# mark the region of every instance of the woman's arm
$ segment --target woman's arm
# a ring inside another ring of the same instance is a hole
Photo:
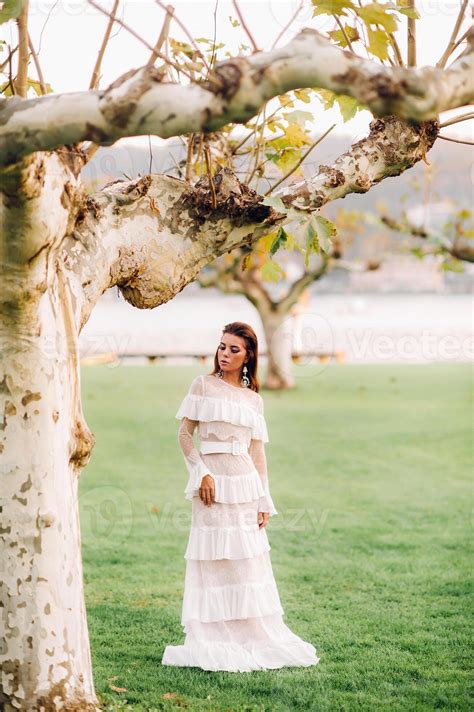
[[[258,512],[266,512],[271,516],[278,514],[269,491],[269,487],[266,456],[264,443],[262,440],[252,439],[249,448],[249,453],[257,471],[259,473],[265,495],[259,498]]]
[[[188,484],[185,490],[186,496],[189,499],[196,495],[200,496],[206,504],[209,504],[207,496],[202,497],[200,492],[202,480],[206,475],[212,476],[209,471],[209,469],[204,462],[194,444],[193,435],[195,429],[199,421],[183,417],[178,430],[178,441],[184,456],[185,463],[189,473],[189,477]],[[214,501],[214,482],[212,479],[212,484],[208,482],[205,488],[207,492],[207,485],[211,485],[212,497],[211,501]]]
[[[194,445],[193,434],[198,422],[201,400],[204,396],[204,381],[203,376],[197,376],[193,380],[187,393],[180,405],[175,417],[181,420],[178,432],[178,439],[189,474],[189,479],[185,491],[185,498],[191,499],[198,494],[205,504],[210,505],[215,499],[215,481]]]

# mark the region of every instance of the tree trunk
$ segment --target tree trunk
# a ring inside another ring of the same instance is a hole
[[[258,309],[259,311],[265,335],[267,350],[267,370],[265,380],[265,387],[273,390],[290,389],[294,387],[294,381],[292,361],[293,331],[293,319],[289,313],[265,309]]]
[[[2,228],[0,244],[0,437],[1,489],[0,532],[2,570],[0,592],[2,628],[0,643],[1,679],[0,708],[6,712],[21,710],[97,710],[98,701],[94,690],[84,597],[78,498],[78,483],[80,471],[88,461],[95,440],[84,421],[80,403],[80,376],[76,335],[70,294],[56,259],[58,249],[74,209],[65,197],[63,177],[67,177],[59,162],[49,176],[42,172],[42,158],[34,158],[2,178]]]
[[[0,367],[0,411],[3,415],[1,449],[2,491],[1,529],[2,541],[2,681],[0,692],[1,708],[7,711],[19,710],[60,709],[62,703],[70,710],[95,710],[97,701],[94,690],[84,597],[78,500],[79,472],[86,461],[94,440],[78,411],[79,373],[75,357],[58,353],[57,348],[67,337],[64,306],[56,299],[48,305],[42,303],[30,330],[2,335]]]

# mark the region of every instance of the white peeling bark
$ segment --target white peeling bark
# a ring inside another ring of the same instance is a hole
[[[80,332],[97,300],[106,289],[117,285],[126,300],[138,308],[153,308],[171,299],[196,277],[205,264],[212,262],[216,257],[243,244],[250,244],[272,229],[277,219],[274,211],[261,203],[262,198],[250,189],[240,185],[231,172],[223,171],[216,179],[216,209],[211,206],[211,197],[206,178],[192,186],[181,180],[165,175],[146,176],[132,181],[117,181],[88,199],[78,217],[75,229],[64,242],[60,257],[74,300],[76,329]]]
[[[65,234],[71,229],[75,196],[80,191],[68,168],[54,155],[37,155],[1,173],[0,242],[0,478],[0,560],[1,564],[0,609],[0,708],[6,711],[43,709],[96,710],[84,599],[77,492],[79,472],[89,459],[93,438],[85,423],[80,404],[79,365],[77,355],[77,335],[73,327],[70,295],[61,273],[57,269],[57,254]]]
[[[385,178],[397,176],[422,160],[426,160],[426,155],[433,145],[439,132],[439,122],[429,121],[418,124],[412,124],[394,116],[371,120],[369,135],[352,145],[349,150],[337,158],[331,166],[321,165],[315,176],[283,188],[277,193],[286,205],[308,210],[316,210],[331,201],[342,198],[351,193],[363,193]]]
[[[193,186],[182,180],[164,175],[145,176],[132,181],[116,181],[87,199],[79,211],[75,227],[63,244],[59,259],[67,272],[75,307],[75,323],[79,333],[98,299],[105,290],[118,285],[125,299],[138,308],[153,308],[171,299],[199,274],[200,270],[219,256],[242,245],[250,245],[272,229],[274,225],[285,220],[285,216],[260,204],[263,197],[239,183],[230,171],[224,170],[215,177],[216,205],[214,209],[207,177]],[[385,177],[400,174],[425,157],[435,140],[438,130],[437,121],[413,125],[395,117],[371,121],[369,135],[355,144],[331,166],[321,166],[315,177],[280,190],[279,195],[287,207],[315,210],[328,202],[354,192],[365,192]],[[247,279],[246,294],[251,295],[253,286]]]
[[[394,114],[406,119],[421,121],[436,118],[441,112],[472,103],[474,99],[474,29],[469,36],[467,49],[446,69],[435,67],[389,67],[339,48],[315,30],[306,27],[285,47],[244,57],[237,57],[218,63],[207,82],[183,85],[164,82],[162,73],[154,67],[146,67],[126,73],[105,90],[48,95],[32,99],[4,98],[0,101],[0,165],[5,165],[35,151],[52,149],[90,139],[100,145],[109,145],[123,137],[152,134],[165,138],[195,132],[216,130],[226,124],[247,122],[265,102],[292,89],[317,87],[352,96],[378,116]]]

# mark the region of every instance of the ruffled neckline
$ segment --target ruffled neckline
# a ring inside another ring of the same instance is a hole
[[[251,437],[266,442],[270,441],[264,416],[249,404],[239,402],[222,397],[216,397],[200,394],[188,393],[181,403],[175,417],[179,420],[183,417],[202,422],[219,421],[227,422],[232,424],[245,426],[251,428]]]
[[[215,380],[239,391],[244,392],[252,390],[242,386],[235,386],[231,384],[220,378],[214,374],[207,374],[210,375]]]

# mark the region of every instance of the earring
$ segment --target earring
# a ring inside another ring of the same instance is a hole
[[[246,365],[244,365],[243,371],[244,375],[242,376],[241,383],[243,387],[247,387],[250,385],[250,381],[247,375],[248,370]]]
[[[218,369],[220,370],[217,373],[218,377],[222,379],[224,374],[224,373],[222,369]]]

